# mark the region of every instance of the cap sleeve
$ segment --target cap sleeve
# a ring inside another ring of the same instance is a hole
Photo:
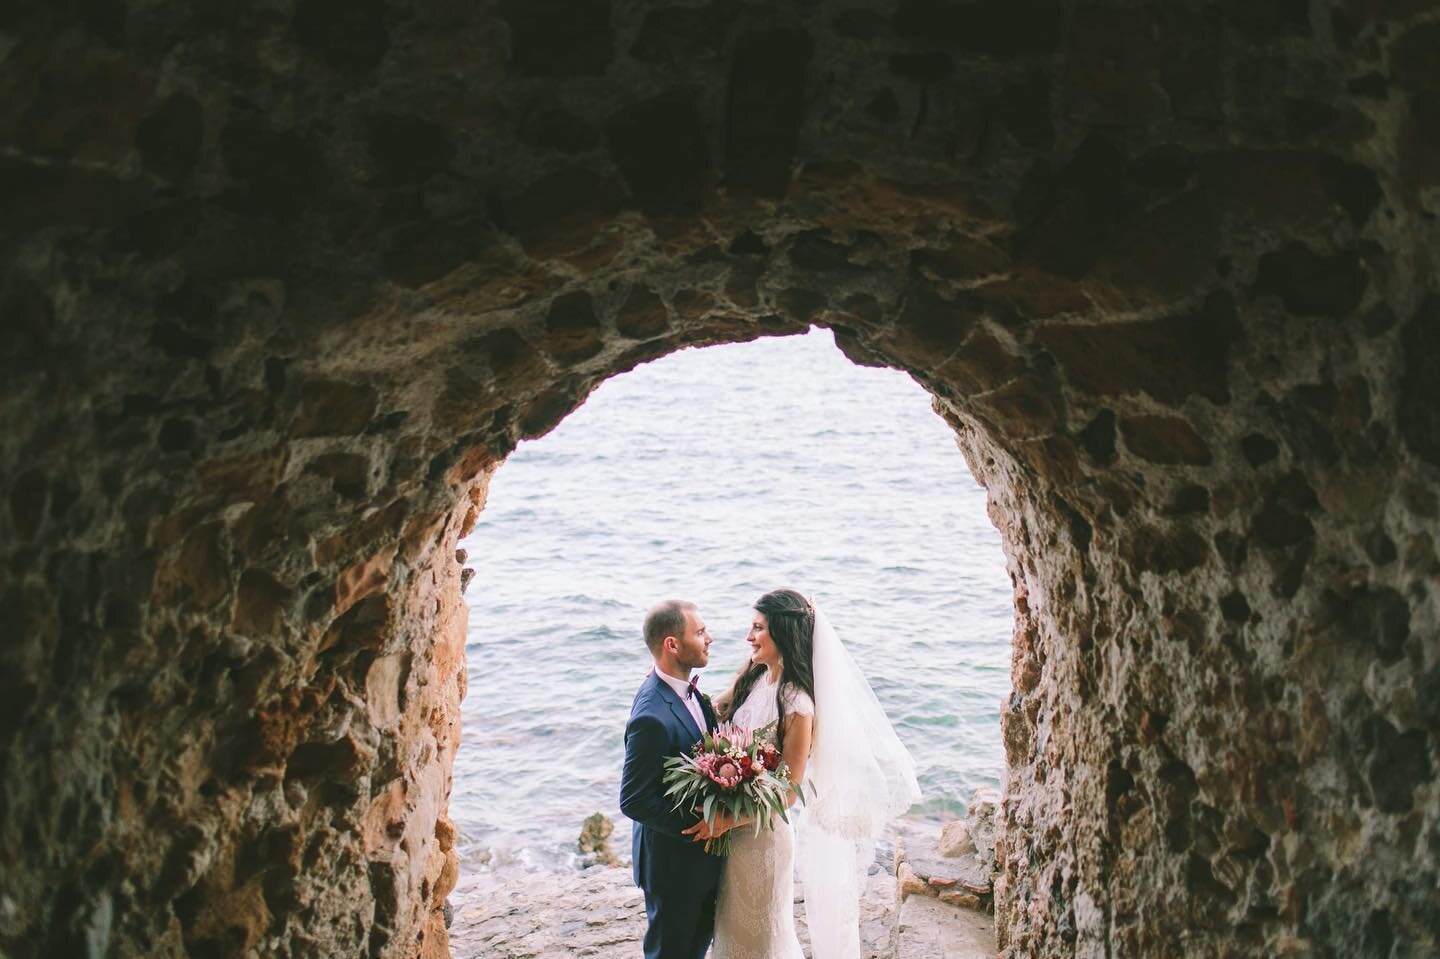
[[[802,690],[788,685],[782,694],[787,714],[813,716],[815,712],[815,706],[812,698]]]

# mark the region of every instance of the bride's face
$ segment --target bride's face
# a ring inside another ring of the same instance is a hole
[[[757,611],[753,615],[752,625],[747,639],[752,651],[751,662],[772,667],[779,665],[781,658],[780,653],[770,633],[767,618],[764,614]]]

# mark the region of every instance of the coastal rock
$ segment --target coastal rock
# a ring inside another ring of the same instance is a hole
[[[897,854],[896,874],[897,880],[897,898],[904,899],[915,894],[937,898],[948,896],[947,902],[981,909],[988,908],[993,892],[993,862],[988,864],[973,855],[957,857],[942,857],[932,853],[912,854],[903,846]]]
[[[980,787],[975,790],[968,804],[964,821],[967,834],[975,847],[976,854],[982,864],[989,865],[994,864],[997,827],[1001,798],[998,791],[989,787]]]
[[[930,888],[925,891],[934,896],[940,892],[955,887],[982,897],[988,897],[992,892],[993,876],[991,867],[970,856],[958,859],[917,857],[907,861],[906,866],[924,880]]]
[[[981,895],[967,889],[944,889],[938,892],[935,897],[939,902],[958,908],[982,912],[986,911],[986,898]]]
[[[963,820],[950,821],[941,827],[938,842],[927,836],[912,834],[897,842],[895,853],[895,871],[898,879],[897,894],[902,900],[914,893],[936,898],[950,905],[981,910],[990,909],[994,890],[995,867],[994,848],[994,823],[999,803],[996,791],[988,787],[979,787],[973,795]]]
[[[620,861],[610,846],[609,837],[614,833],[614,824],[600,812],[596,812],[584,820],[578,841],[579,849],[587,863],[611,866],[619,865]]]
[[[938,847],[939,855],[946,857],[956,857],[975,854],[976,850],[975,844],[963,820],[955,820],[946,823],[943,827]]]
[[[903,859],[897,862],[895,873],[897,886],[896,890],[897,898],[902,900],[913,894],[926,894],[930,892],[926,877],[922,876]]]

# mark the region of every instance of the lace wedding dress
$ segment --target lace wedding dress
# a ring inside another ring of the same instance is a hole
[[[792,825],[782,822],[772,831],[737,830],[721,881],[716,914],[715,959],[804,959],[794,929],[793,884],[797,870],[804,885],[807,922],[814,959],[860,959],[859,897],[868,868],[873,862],[875,841],[887,823],[921,799],[913,762],[870,686],[822,611],[814,606],[813,661],[814,697],[787,692],[786,713],[817,715],[806,770],[806,805],[790,807]],[[775,685],[758,681],[732,719],[754,729],[776,719]]]
[[[792,824],[780,820],[774,829],[755,833],[753,827],[742,827],[732,833],[732,849],[726,860],[717,900],[713,958],[718,959],[804,959],[795,929],[793,894],[795,847],[795,833]],[[733,723],[754,730],[778,718],[774,684],[766,677],[758,680],[731,719]],[[784,692],[786,715],[814,715],[814,702],[804,692],[788,687]],[[790,810],[792,821],[801,808],[797,802]]]

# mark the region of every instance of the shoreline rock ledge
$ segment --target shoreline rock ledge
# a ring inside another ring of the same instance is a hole
[[[993,888],[996,871],[995,848],[996,821],[1000,800],[999,792],[989,787],[979,787],[973,795],[964,818],[945,823],[935,845],[923,844],[913,836],[896,842],[894,869],[897,885],[897,902],[902,903],[907,897],[916,894],[932,897],[946,904],[994,915]]]
[[[452,959],[534,959],[538,957],[576,956],[591,959],[635,959],[645,932],[645,912],[642,892],[634,886],[628,869],[596,865],[575,872],[531,873],[502,878],[490,873],[464,874],[452,897],[456,917],[448,932]],[[895,950],[896,897],[893,877],[881,868],[869,877],[860,902],[861,959],[898,959]],[[809,938],[804,906],[797,896],[795,907],[797,933],[808,955]],[[900,959],[913,959],[907,952]]]
[[[995,833],[1000,797],[995,789],[983,786],[975,791],[963,819],[945,823],[933,845],[914,834],[897,839],[895,850],[895,880],[896,912],[887,959],[991,959],[998,955],[994,922]]]
[[[646,929],[643,895],[633,884],[627,864],[610,850],[608,841],[613,825],[600,814],[586,819],[579,844],[589,864],[575,872],[538,872],[506,876],[488,872],[463,873],[452,895],[454,920],[448,932],[452,959],[527,959],[552,956],[582,956],[591,959],[633,959]],[[982,788],[974,795],[965,819],[946,823],[933,845],[912,828],[896,823],[893,832],[895,875],[887,870],[888,860],[873,865],[860,901],[862,959],[992,959],[997,955],[993,917],[994,829],[999,796]],[[809,939],[801,885],[796,882],[796,928],[808,956]]]

